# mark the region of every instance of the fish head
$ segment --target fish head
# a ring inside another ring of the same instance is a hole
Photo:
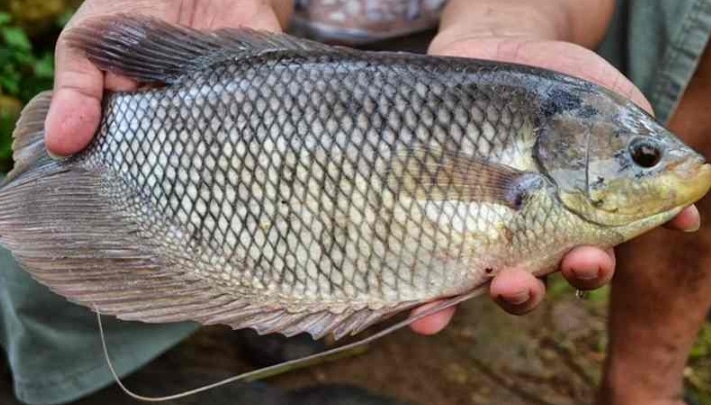
[[[537,161],[545,173],[556,185],[559,199],[566,208],[588,221],[607,227],[616,227],[623,236],[628,239],[667,221],[683,209],[704,196],[711,186],[711,167],[702,156],[661,125],[651,116],[628,100],[612,92],[598,88],[593,91],[587,87],[574,92],[558,90],[543,108],[542,123],[535,151]]]

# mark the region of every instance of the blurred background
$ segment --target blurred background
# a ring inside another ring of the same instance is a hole
[[[308,386],[328,384],[336,391],[328,393],[330,405],[339,392],[346,392],[356,386],[378,395],[393,399],[389,402],[363,394],[357,399],[351,395],[345,404],[450,404],[565,405],[590,403],[603,365],[606,341],[607,289],[596,291],[583,300],[576,298],[575,291],[556,275],[549,280],[549,293],[545,304],[530,315],[518,318],[506,314],[486,299],[479,299],[464,304],[450,327],[435,337],[420,337],[405,329],[345,358],[268,379],[268,384],[308,397]],[[53,86],[53,48],[57,36],[81,0],[0,0],[0,173],[11,169],[11,132],[23,105],[37,93]],[[236,332],[220,327],[205,328],[131,378],[152,382],[158,394],[166,394],[161,389],[162,369],[181,370],[186,388],[197,385],[196,378],[210,382],[231,373],[237,373],[318,350],[322,347],[301,336],[289,341],[276,337],[258,337],[250,332]],[[686,387],[701,404],[711,404],[711,324],[706,324],[698,339],[685,373]],[[5,360],[0,360],[0,403],[13,404],[10,374]],[[102,393],[105,403],[128,403],[128,398],[114,388]],[[302,403],[317,404],[315,397]]]
[[[11,134],[18,115],[24,103],[30,100],[35,94],[52,86],[53,74],[53,48],[58,34],[65,23],[71,18],[73,11],[82,1],[48,0],[37,1],[15,0],[0,0],[0,169],[4,174],[11,166]]]

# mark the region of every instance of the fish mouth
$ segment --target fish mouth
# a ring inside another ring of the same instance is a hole
[[[696,160],[678,165],[669,175],[670,185],[669,191],[673,197],[674,202],[669,206],[653,215],[648,216],[617,228],[617,231],[621,236],[623,240],[628,240],[644,232],[669,221],[686,207],[690,206],[705,196],[711,188],[711,164],[706,163],[702,160]]]
[[[696,164],[683,165],[686,167],[678,167],[677,173],[681,181],[680,194],[683,198],[682,204],[686,205],[694,203],[702,198],[708,193],[711,188],[711,164],[703,162],[693,162]]]

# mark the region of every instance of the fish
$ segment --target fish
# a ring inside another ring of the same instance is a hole
[[[711,167],[701,156],[628,99],[588,81],[536,67],[472,59],[350,49],[245,28],[199,31],[149,18],[123,15],[84,22],[67,34],[68,44],[84,53],[101,70],[126,76],[142,84],[138,90],[105,93],[97,135],[85,150],[64,159],[48,155],[44,142],[44,123],[52,98],[51,92],[40,93],[23,111],[14,134],[14,167],[0,189],[0,241],[33,277],[69,300],[122,319],[156,323],[186,321],[254,329],[260,333],[350,336],[403,311],[437,300],[450,300],[483,290],[502,269],[516,265],[539,277],[555,271],[564,255],[579,244],[610,248],[664,223],[706,194],[711,186]]]

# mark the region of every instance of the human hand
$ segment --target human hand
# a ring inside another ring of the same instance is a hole
[[[560,33],[571,30],[562,29],[554,9],[547,9],[547,5],[560,6],[559,0],[547,0],[531,6],[532,2],[510,0],[498,3],[503,6],[485,6],[486,1],[451,0],[442,19],[440,30],[429,49],[430,54],[493,60],[536,66],[558,71],[594,82],[619,93],[651,113],[651,105],[637,88],[617,70],[602,58],[585,47],[561,40],[559,38],[573,39],[577,42],[593,46],[602,36],[593,32],[564,35]],[[540,304],[545,294],[545,284],[523,268],[509,268],[501,271],[492,281],[490,288],[490,297],[507,311],[513,314],[525,314]],[[615,266],[615,256],[612,250],[605,251],[594,247],[582,246],[573,250],[566,255],[561,264],[562,273],[569,283],[579,290],[589,290],[599,288],[612,278]],[[443,329],[453,316],[455,308],[450,308],[412,323],[411,327],[414,331],[426,335],[436,333]],[[691,205],[666,226],[685,231],[696,231],[700,225],[699,211]],[[598,21],[609,18],[610,9],[605,9],[605,3],[596,1],[595,7],[585,7],[586,0],[576,3],[587,12],[586,18],[604,31],[606,23]],[[416,314],[435,304],[429,304],[412,311]]]
[[[101,101],[104,90],[118,91],[135,89],[138,84],[126,78],[100,71],[80,52],[68,46],[65,33],[88,19],[128,13],[153,17],[199,29],[212,29],[243,26],[270,31],[280,31],[288,20],[293,7],[292,0],[206,0],[202,1],[148,0],[86,0],[73,17],[58,40],[55,53],[56,71],[53,99],[46,122],[46,147],[52,155],[67,156],[78,152],[88,145],[97,130],[101,115]]]

